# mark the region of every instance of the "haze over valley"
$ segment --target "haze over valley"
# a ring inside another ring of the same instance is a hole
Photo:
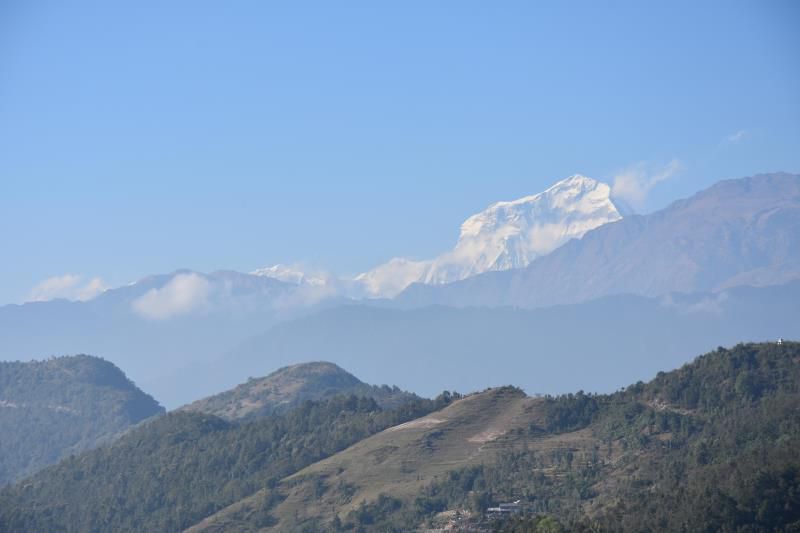
[[[542,193],[513,202],[500,202],[466,220],[455,250],[425,263],[432,272],[445,262],[461,261],[460,274],[451,282],[421,277],[391,298],[376,298],[363,281],[369,273],[350,279],[318,276],[273,266],[249,274],[223,270],[208,274],[185,270],[150,276],[128,286],[107,290],[90,300],[38,302],[0,307],[0,319],[5,325],[0,357],[25,359],[68,353],[102,354],[171,408],[290,364],[324,357],[379,382],[392,375],[403,388],[431,396],[443,386],[460,391],[513,380],[530,392],[556,393],[574,390],[610,391],[628,382],[647,378],[665,365],[674,366],[719,344],[797,336],[797,283],[800,278],[800,175],[772,174],[726,181],[650,215],[620,214],[609,197],[609,186],[581,176],[568,177]],[[399,287],[408,281],[408,270],[400,269],[392,279],[385,264],[370,272],[381,272],[383,286]],[[649,358],[639,356],[648,339],[663,339],[649,347]],[[604,353],[608,364],[598,364],[592,352]],[[519,382],[519,369],[530,368],[527,378]],[[422,367],[406,367],[409,357]],[[565,357],[577,365],[561,366]],[[460,280],[467,270],[477,273]]]

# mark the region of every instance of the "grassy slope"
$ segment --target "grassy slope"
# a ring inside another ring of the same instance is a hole
[[[292,530],[313,524],[314,519],[329,522],[335,514],[343,519],[363,502],[373,502],[380,494],[389,494],[397,498],[411,498],[425,486],[442,478],[449,472],[468,466],[493,462],[501,451],[531,447],[546,451],[554,449],[589,450],[596,444],[590,431],[582,430],[556,435],[532,436],[525,430],[532,424],[544,424],[543,399],[526,397],[521,391],[511,388],[497,388],[469,396],[425,417],[391,428],[364,440],[333,456],[314,464],[283,480],[278,488],[282,500],[269,511],[278,522],[280,529]],[[274,495],[274,491],[263,490],[201,522],[190,531],[226,531],[244,527],[249,513],[259,512]]]
[[[553,513],[566,520],[600,520],[609,527],[625,518],[625,501],[646,506],[636,500],[644,489],[658,495],[661,508],[643,512],[666,514],[660,522],[669,523],[669,506],[688,512],[694,503],[682,501],[681,483],[730,471],[726,461],[749,461],[757,468],[765,430],[777,432],[768,438],[790,439],[794,432],[791,414],[800,408],[798,369],[800,346],[796,343],[740,345],[732,350],[712,352],[673,372],[662,373],[649,384],[638,383],[619,393],[566,401],[530,398],[514,388],[494,389],[467,397],[425,417],[385,430],[282,480],[278,486],[263,490],[199,522],[191,531],[250,531],[256,522],[266,529],[319,531],[330,526],[336,517],[346,524],[364,504],[380,506],[381,494],[403,503],[403,509],[413,509],[415,498],[437,486],[452,493],[454,472],[480,465],[495,502],[522,497],[535,512]],[[686,468],[685,473],[671,473],[669,464]],[[581,405],[595,406],[585,418]],[[693,495],[693,500],[703,500],[702,493]],[[705,484],[692,482],[702,491]]]

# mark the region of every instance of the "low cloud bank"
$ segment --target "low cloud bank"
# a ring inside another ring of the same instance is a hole
[[[663,168],[655,168],[644,162],[638,163],[623,170],[614,177],[612,188],[612,197],[621,199],[634,208],[641,209],[645,204],[650,191],[659,183],[669,179],[684,168],[678,159],[674,159]]]
[[[178,274],[161,288],[153,288],[132,302],[133,311],[145,318],[153,320],[162,320],[209,308],[209,298],[210,285],[208,280],[204,277],[195,273]]]
[[[75,301],[87,301],[94,298],[109,288],[101,278],[97,277],[91,279],[82,284],[83,276],[72,274],[65,274],[60,276],[55,276],[45,279],[34,287],[29,294],[27,301],[34,302],[38,302],[47,301],[55,299],[65,299]]]

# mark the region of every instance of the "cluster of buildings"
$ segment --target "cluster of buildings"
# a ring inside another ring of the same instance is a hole
[[[513,514],[519,514],[521,511],[520,500],[516,500],[515,502],[505,503],[501,503],[496,507],[488,507],[486,513],[488,517],[492,517],[503,516]]]

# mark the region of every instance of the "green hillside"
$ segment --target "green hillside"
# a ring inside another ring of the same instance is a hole
[[[171,413],[134,429],[111,445],[66,460],[0,493],[0,531],[176,531],[192,525],[206,516],[265,487],[274,486],[279,480],[380,430],[421,416],[446,404],[450,399],[444,396],[436,400],[416,400],[392,410],[383,410],[373,399],[350,396],[340,396],[320,402],[307,401],[293,411],[244,423],[230,422],[212,415],[190,412]]]
[[[228,391],[193,402],[180,409],[211,414],[230,420],[239,419],[250,419],[275,413],[285,413],[308,400],[321,400],[344,394],[373,398],[381,407],[392,408],[416,399],[415,395],[402,391],[396,387],[367,385],[335,364],[327,362],[311,362],[284,367],[263,378],[252,378],[246,382]]]
[[[796,531],[800,523],[800,343],[744,344],[711,352],[682,367],[608,395],[578,393],[554,397],[530,397],[510,386],[463,396],[446,393],[435,400],[415,400],[394,409],[383,409],[374,398],[339,396],[316,402],[308,401],[285,413],[230,421],[204,413],[178,412],[142,425],[109,446],[63,461],[0,493],[0,530],[43,531],[409,531],[441,528],[476,531]],[[519,514],[491,515],[488,509],[517,500]]]
[[[199,523],[193,531],[247,531],[268,515],[278,530],[295,531],[355,530],[404,531],[427,527],[452,527],[525,531],[551,527],[578,530],[764,531],[787,530],[800,525],[800,457],[796,452],[800,441],[800,347],[798,343],[741,345],[713,352],[678,370],[660,374],[648,384],[639,383],[612,395],[575,394],[551,398],[527,398],[515,389],[496,389],[464,398],[422,419],[379,433],[268,488]],[[528,518],[496,520],[486,518],[487,507],[517,500]]]
[[[61,459],[96,446],[134,424],[164,411],[154,399],[140,390],[112,363],[95,357],[80,355],[32,362],[0,362],[0,485],[19,479]]]

